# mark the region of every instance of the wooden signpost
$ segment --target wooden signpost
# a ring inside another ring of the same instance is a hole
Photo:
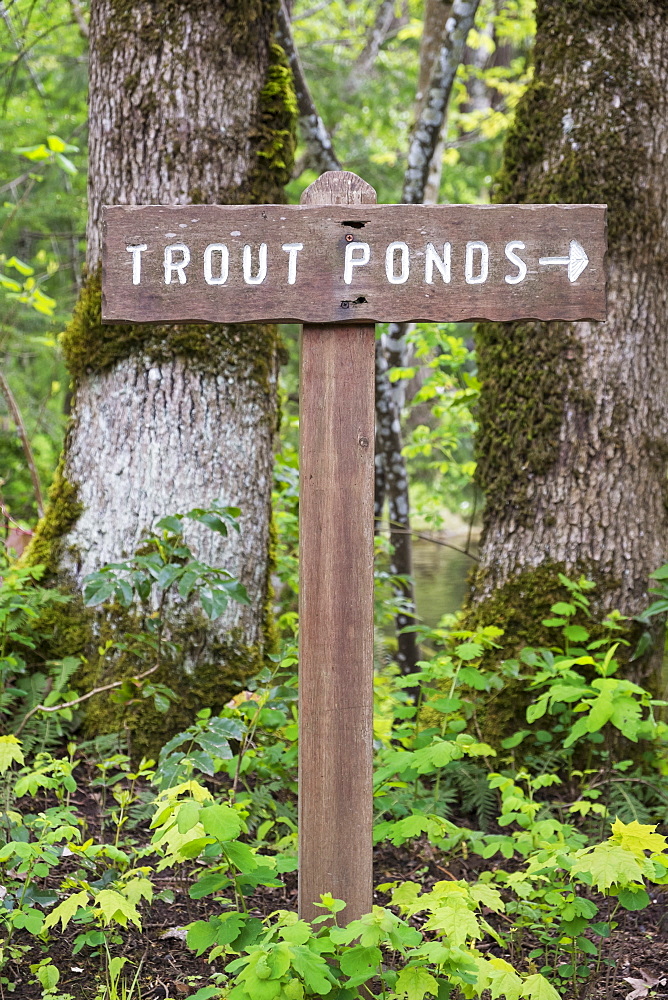
[[[301,351],[300,420],[300,611],[299,906],[302,917],[313,918],[320,893],[329,892],[347,902],[347,920],[372,909],[372,793],[374,322],[546,319],[605,320],[606,206],[595,205],[429,206],[377,205],[374,188],[352,173],[326,172],[304,192],[300,206],[188,206],[106,207],[103,219],[103,321],[208,322],[294,321],[303,323]]]

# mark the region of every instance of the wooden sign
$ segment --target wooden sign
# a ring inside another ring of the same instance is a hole
[[[598,205],[501,205],[467,206],[380,205],[241,206],[113,207],[103,209],[104,320],[151,321],[158,313],[163,321],[283,321],[323,323],[543,319],[604,319],[606,310],[604,260],[606,241],[606,207]]]
[[[375,321],[559,319],[605,319],[605,206],[376,206],[374,189],[351,172],[326,172],[302,194],[302,206],[245,206],[113,207],[104,209],[103,320],[147,322],[208,321],[221,323],[289,320],[303,322],[301,350],[300,425],[299,908],[302,918],[313,919],[321,892],[346,900],[345,920],[355,919],[372,909],[372,875],[374,367]]]

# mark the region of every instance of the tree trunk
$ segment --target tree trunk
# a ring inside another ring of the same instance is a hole
[[[584,573],[597,582],[598,612],[615,608],[630,616],[645,608],[649,573],[668,559],[667,469],[668,447],[668,298],[666,294],[668,161],[668,10],[665,0],[617,0],[603,5],[595,0],[538,0],[535,79],[519,105],[495,196],[498,202],[607,203],[609,207],[608,322],[485,324],[478,330],[479,361],[483,387],[479,411],[478,482],[487,497],[479,570],[471,594],[479,617],[530,639],[531,621],[540,629],[540,581],[555,576],[557,567],[570,574]]]
[[[420,118],[426,101],[429,85],[445,32],[445,26],[451,11],[451,3],[446,0],[426,0],[425,5],[423,29],[420,46],[418,85],[416,97],[416,120]],[[423,200],[423,204],[437,204],[439,199],[444,143],[443,131],[447,128],[447,119],[432,156],[428,177],[425,186]]]
[[[182,658],[188,669],[173,667],[162,678],[183,697],[168,719],[147,719],[148,703],[130,719],[136,743],[172,731],[202,706],[221,707],[238,683],[261,666],[271,637],[268,618],[273,441],[277,420],[276,381],[279,343],[276,328],[268,325],[100,325],[100,209],[103,204],[257,203],[283,201],[282,185],[289,180],[296,112],[289,71],[281,49],[272,43],[277,3],[273,0],[194,0],[181,4],[156,4],[150,0],[92,0],[90,28],[90,159],[87,282],[63,341],[75,385],[71,425],[49,512],[38,530],[32,553],[77,592],[85,575],[107,562],[130,555],[159,516],[205,505],[216,497],[242,509],[241,533],[225,539],[197,527],[187,538],[201,559],[235,573],[249,589],[250,607],[234,605],[207,631],[194,613]],[[118,708],[106,702],[94,705],[87,719],[87,730],[104,731],[119,726]],[[109,679],[106,667],[91,665],[87,681],[91,687]],[[135,673],[131,665],[115,662],[115,672]]]

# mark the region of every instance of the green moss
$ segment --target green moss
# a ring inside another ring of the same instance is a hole
[[[645,140],[649,110],[639,112],[639,100],[643,109],[657,107],[662,99],[663,82],[649,61],[642,63],[628,37],[635,20],[662,21],[668,1],[626,0],[538,0],[534,80],[520,102],[505,146],[503,166],[494,189],[495,202],[556,203],[607,203],[609,210],[609,245],[611,251],[637,238],[652,243],[652,234],[662,236],[661,219],[639,179],[647,174],[652,153]]]
[[[266,395],[275,370],[275,359],[280,339],[275,324],[135,324],[127,323],[101,324],[101,272],[98,268],[87,280],[76,304],[71,322],[60,338],[68,367],[75,380],[89,374],[103,372],[127,357],[141,354],[157,365],[180,357],[187,358],[194,370],[214,376],[223,375],[251,381]]]
[[[257,124],[253,133],[258,161],[249,179],[251,196],[249,200],[256,204],[269,203],[279,198],[284,201],[283,187],[289,183],[294,160],[295,146],[295,137],[298,109],[292,81],[292,74],[283,49],[275,43],[270,45],[268,70],[265,84],[260,93],[257,117]]]
[[[555,631],[544,627],[541,623],[543,619],[550,618],[550,607],[559,600],[568,599],[568,593],[558,580],[558,574],[570,575],[563,564],[545,562],[541,566],[527,570],[510,578],[479,604],[479,596],[485,586],[485,570],[475,570],[470,579],[470,593],[461,624],[462,628],[474,630],[486,625],[493,625],[504,630],[501,653],[493,651],[489,656],[506,658],[514,655],[525,645],[550,645],[555,643]]]
[[[532,476],[545,474],[557,459],[559,452],[559,430],[562,424],[567,387],[576,380],[581,350],[568,324],[528,322],[514,324],[490,323],[477,326],[476,339],[479,373],[483,387],[478,407],[479,430],[476,439],[476,481],[485,494],[488,516],[511,504],[521,520],[533,518],[534,512],[526,497]]]
[[[654,170],[646,140],[649,110],[663,100],[663,81],[648,61],[642,64],[628,36],[638,18],[662,18],[667,5],[637,0],[538,0],[535,77],[518,106],[505,147],[502,168],[496,180],[492,200],[501,203],[604,203],[608,205],[609,251],[618,258],[637,246],[662,247],[663,206],[655,203],[649,186],[639,181]],[[480,324],[476,332],[482,386],[477,444],[477,481],[484,493],[490,517],[511,505],[519,519],[527,524],[537,513],[526,497],[531,479],[547,474],[559,457],[559,434],[566,405],[576,408],[585,427],[594,404],[591,393],[585,390],[580,379],[581,347],[571,324],[524,322],[511,324]],[[613,438],[624,420],[623,406],[617,406],[610,426],[601,430]],[[661,272],[668,264],[655,255],[651,265]]]
[[[183,51],[187,58],[188,40],[184,33],[185,21],[183,16],[184,0],[161,0],[160,4],[137,3],[137,0],[111,0],[111,11],[105,36],[97,41],[99,57],[102,61],[110,60],[124,36],[134,33],[143,48],[161,47],[167,39],[176,53]],[[207,17],[213,21],[209,38],[212,58],[220,60],[221,38],[226,48],[238,57],[245,57],[257,48],[258,30],[266,25],[269,16],[276,8],[277,0],[228,0],[213,7],[209,0],[188,0],[188,9],[192,18]]]
[[[57,573],[64,544],[64,539],[83,511],[83,506],[78,499],[77,487],[66,479],[64,472],[64,462],[62,458],[56,470],[48,496],[49,501],[44,516],[39,522],[29,545],[23,555],[22,562],[27,565],[44,565],[47,577]]]
[[[197,712],[204,707],[210,707],[214,713],[220,712],[227,702],[243,688],[245,682],[260,670],[270,649],[266,645],[244,643],[241,629],[231,629],[222,640],[208,644],[207,660],[199,661],[198,651],[205,642],[210,623],[200,612],[190,612],[186,619],[171,629],[169,639],[174,648],[164,656],[162,666],[143,683],[167,685],[177,696],[166,714],[156,710],[153,698],[139,696],[127,702],[116,700],[113,693],[105,692],[90,699],[87,705],[83,722],[83,734],[91,738],[99,734],[125,731],[129,736],[133,758],[144,756],[156,757],[160,749],[169,738],[193,723]],[[130,651],[113,649],[104,656],[90,657],[76,680],[84,692],[112,682],[137,676],[148,669],[147,663]],[[136,634],[142,623],[136,612],[113,605],[98,620],[97,647],[104,646],[107,640],[118,642],[120,636]]]

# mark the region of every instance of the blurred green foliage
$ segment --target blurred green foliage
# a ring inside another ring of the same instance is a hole
[[[44,490],[48,487],[60,450],[67,420],[69,379],[58,347],[58,335],[68,320],[79,289],[85,255],[87,107],[87,43],[76,15],[88,16],[88,3],[72,4],[67,0],[13,0],[0,8],[0,323],[0,366],[22,412]],[[354,76],[380,6],[380,0],[295,0],[292,10],[294,36],[317,107],[331,133],[340,162],[372,182],[382,203],[400,200],[406,154],[413,125],[425,0],[396,0],[394,21],[373,62],[362,76]],[[491,180],[500,163],[503,140],[512,111],[530,75],[530,49],[534,31],[533,0],[482,0],[464,64],[459,70],[450,105],[439,199],[446,202],[486,202]],[[436,525],[441,506],[465,515],[472,507],[471,415],[468,406],[475,392],[475,358],[471,352],[470,327],[420,327],[415,334],[411,369],[394,377],[417,377],[406,412],[407,452],[417,506]],[[0,396],[0,501],[22,524],[34,525],[37,510],[25,457],[5,400]],[[284,328],[288,359],[283,376],[283,436],[293,465],[297,432],[298,368],[297,327]],[[303,144],[287,197],[294,203],[316,175],[308,169]]]

